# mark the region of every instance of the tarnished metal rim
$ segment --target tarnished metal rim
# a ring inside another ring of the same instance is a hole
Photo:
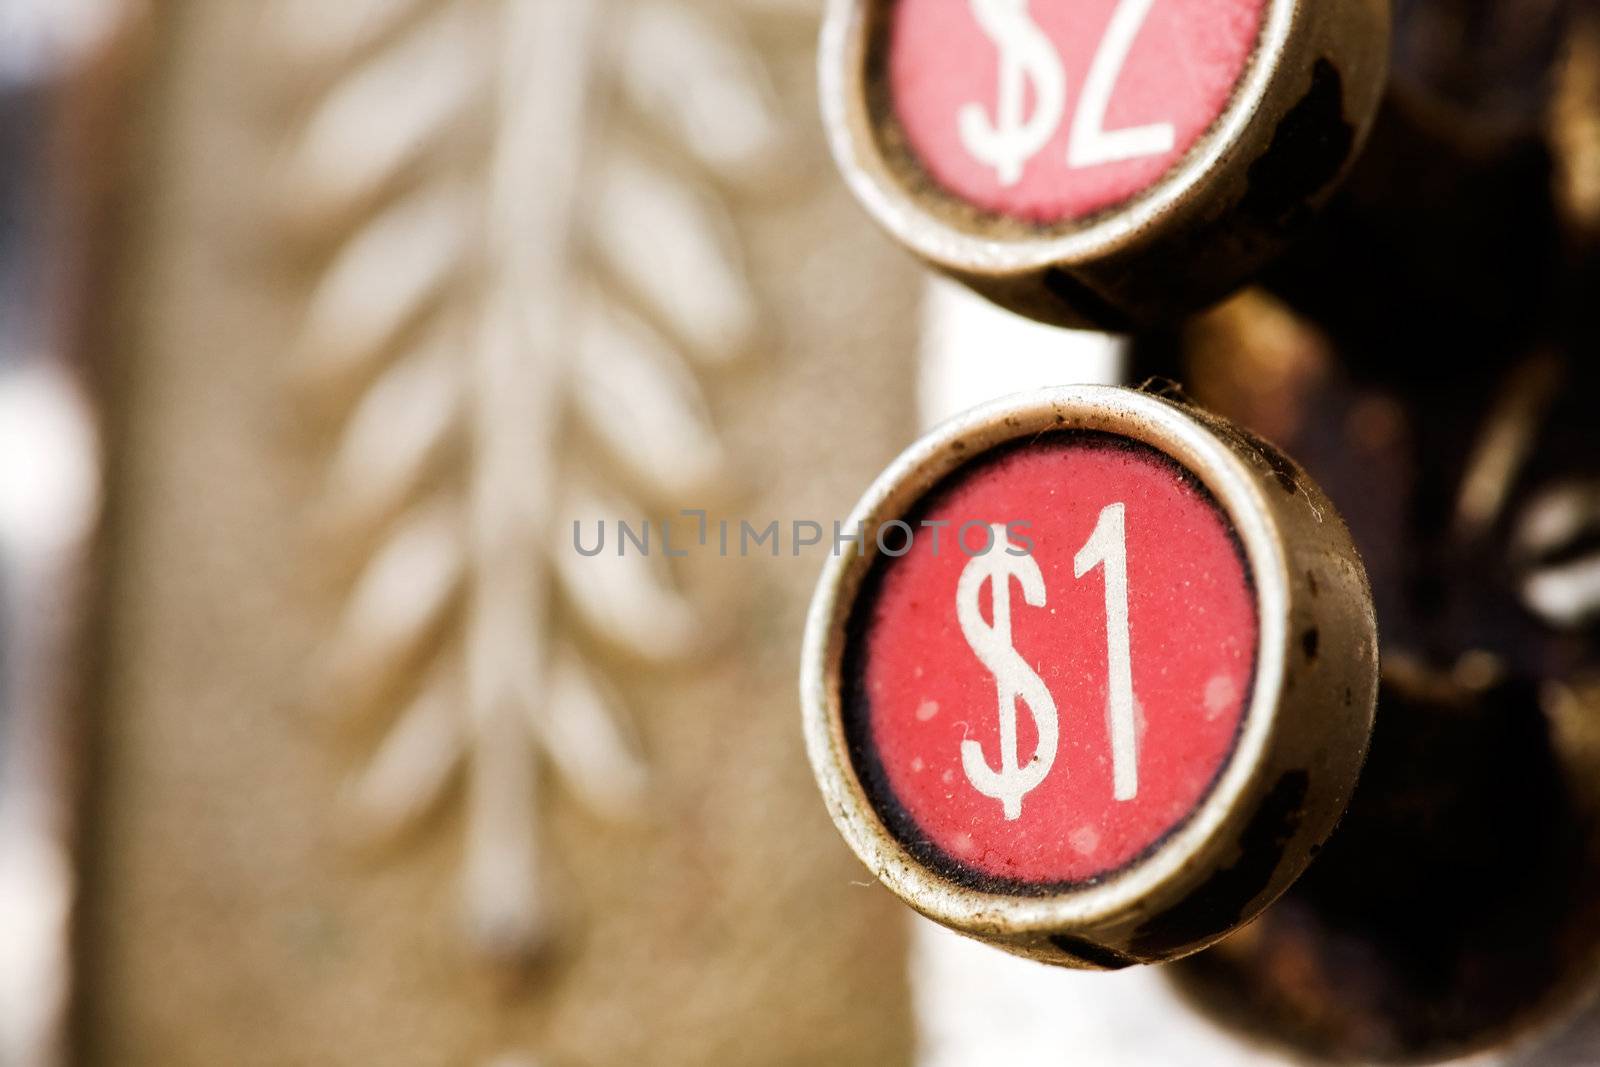
[[[821,36],[818,75],[824,124],[833,156],[856,196],[893,236],[925,258],[954,269],[1005,272],[1075,264],[1101,258],[1133,243],[1193,210],[1205,197],[1196,192],[1220,180],[1232,153],[1261,115],[1263,103],[1271,97],[1286,66],[1282,62],[1297,27],[1308,20],[1310,0],[1269,0],[1258,40],[1244,74],[1222,114],[1176,165],[1136,198],[1076,230],[1056,236],[980,237],[944,221],[892,178],[890,165],[880,155],[866,110],[867,4],[861,0],[829,0]]]
[[[945,475],[999,445],[1045,431],[1079,429],[1112,433],[1153,446],[1187,467],[1211,492],[1234,526],[1252,573],[1259,621],[1255,683],[1236,746],[1213,788],[1193,816],[1146,857],[1106,881],[1039,897],[1002,896],[966,888],[944,879],[915,859],[881,822],[855,772],[842,727],[840,669],[846,624],[858,589],[875,558],[871,536],[861,552],[829,557],[809,610],[802,653],[801,700],[808,756],[831,815],[854,852],[891,890],[932,919],[968,932],[1011,936],[1089,930],[1148,907],[1174,879],[1224,853],[1242,802],[1257,785],[1274,739],[1288,655],[1289,573],[1258,479],[1244,461],[1178,405],[1134,390],[1102,386],[1068,386],[1020,394],[984,405],[940,425],[906,451],[869,488],[846,525],[875,525],[902,516]]]

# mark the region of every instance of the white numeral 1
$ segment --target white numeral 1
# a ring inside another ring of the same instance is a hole
[[[1070,167],[1086,167],[1171,152],[1175,144],[1175,130],[1171,123],[1162,123],[1111,131],[1104,130],[1105,117],[1114,91],[1136,38],[1156,0],[1120,0],[1090,67],[1076,110],[1069,138],[1067,162]]]
[[[1117,801],[1133,800],[1138,794],[1137,745],[1134,716],[1126,558],[1125,505],[1119,502],[1106,506],[1101,512],[1095,529],[1075,558],[1075,577],[1080,578],[1099,565],[1104,565],[1104,580],[1109,688],[1109,726],[1113,764],[1114,794]]]

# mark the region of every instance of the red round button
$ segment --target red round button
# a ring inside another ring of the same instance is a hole
[[[857,775],[884,824],[912,854],[954,882],[989,891],[1044,892],[1096,880],[1147,854],[1198,808],[1229,759],[1250,700],[1258,639],[1255,590],[1238,539],[1222,510],[1193,474],[1148,445],[1104,433],[1072,431],[1027,438],[955,470],[889,532],[852,608],[841,681],[843,723]]]
[[[924,916],[1010,952],[1067,967],[1113,968],[1176,958],[1206,946],[1257,915],[1305,870],[1345,810],[1368,745],[1377,685],[1376,627],[1363,565],[1334,506],[1308,476],[1272,446],[1190,403],[1127,389],[1070,385],[997,400],[944,423],[904,451],[867,490],[846,525],[861,527],[860,551],[839,552],[825,564],[808,616],[799,682],[807,753],[835,827],[875,877]]]
[[[1069,3],[1019,0],[899,0],[891,15],[887,71],[893,111],[914,154],[937,184],[973,206],[1029,222],[1048,223],[1078,219],[1124,202],[1152,187],[1218,119],[1234,96],[1260,38],[1266,0],[1073,0]]]

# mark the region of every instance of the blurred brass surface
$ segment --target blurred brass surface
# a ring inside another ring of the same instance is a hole
[[[819,555],[724,558],[706,552],[673,562],[683,594],[721,619],[717,641],[664,667],[582,638],[635,727],[651,778],[642,819],[614,824],[581,807],[534,750],[538,880],[552,928],[548,949],[495,962],[463,931],[461,886],[472,776],[457,774],[439,802],[380,850],[349,849],[343,815],[346,783],[380,743],[394,708],[349,725],[323,698],[315,671],[333,639],[362,546],[329,541],[314,521],[335,440],[294,386],[293,358],[327,251],[284,252],[281,179],[285,144],[307,115],[298,73],[271,50],[265,23],[279,5],[188,3],[159,8],[152,68],[139,101],[130,219],[116,256],[106,367],[110,486],[103,662],[95,707],[79,932],[78,1044],[84,1062],[127,1064],[888,1064],[909,1062],[911,1033],[898,905],[864,880],[814,798],[796,722],[793,656]],[[713,5],[762,55],[796,144],[789,189],[725,199],[761,321],[743,365],[698,378],[739,487],[710,506],[757,523],[842,516],[862,486],[911,434],[914,268],[862,221],[846,193],[829,182],[812,110],[809,18],[733,4]],[[444,4],[359,5],[402,14],[357,54],[378,56]],[[593,185],[604,154],[583,154],[576,183]],[[568,610],[555,595],[539,615],[565,627]],[[563,453],[587,447],[563,425],[553,439]]]

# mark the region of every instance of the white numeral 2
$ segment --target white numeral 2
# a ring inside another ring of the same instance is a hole
[[[1134,799],[1138,792],[1137,748],[1131,663],[1127,571],[1126,561],[1125,504],[1118,502],[1102,508],[1095,530],[1075,557],[1075,577],[1081,578],[1097,566],[1103,565],[1109,687],[1109,726],[1113,764],[1114,794],[1118,802]]]
[[[1176,142],[1173,124],[1161,123],[1110,131],[1104,129],[1105,117],[1114,91],[1138,33],[1156,0],[1120,0],[1090,67],[1075,113],[1068,146],[1068,166],[1085,167],[1171,152]]]

